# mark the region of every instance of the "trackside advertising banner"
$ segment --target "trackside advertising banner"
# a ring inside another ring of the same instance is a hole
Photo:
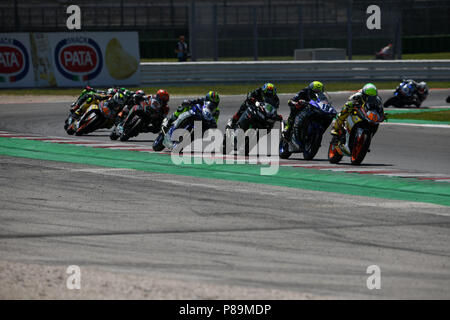
[[[80,32],[72,33],[63,32],[59,33],[24,33],[0,34],[0,87],[75,87],[87,85],[102,86],[140,85],[139,71],[140,59],[139,55],[138,36],[137,32]]]
[[[17,33],[15,34],[0,34],[0,87],[31,87],[35,86],[34,81],[33,66],[32,68],[29,35],[25,33]]]

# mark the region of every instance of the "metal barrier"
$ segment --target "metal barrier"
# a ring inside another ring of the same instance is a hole
[[[280,82],[286,82],[309,81],[313,79],[328,81],[372,81],[389,80],[396,81],[402,78],[410,78],[424,80],[450,80],[450,60],[408,60],[402,61],[396,60],[390,61],[339,60],[335,61],[273,61],[231,62],[195,62],[173,63],[141,63],[141,84],[148,86],[155,85],[221,83],[235,82],[239,83],[248,82],[263,82],[267,81]]]

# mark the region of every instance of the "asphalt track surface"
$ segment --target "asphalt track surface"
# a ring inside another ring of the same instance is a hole
[[[0,248],[2,260],[65,266],[74,264],[97,267],[118,272],[146,275],[161,275],[175,279],[304,293],[337,298],[450,298],[450,231],[450,211],[448,207],[422,203],[362,197],[237,182],[176,176],[125,170],[100,169],[92,166],[0,156],[1,202]],[[364,165],[450,174],[450,129],[384,125],[378,131]],[[69,108],[67,103],[0,105],[0,130],[66,137],[62,124]],[[226,121],[237,108],[243,97],[222,97],[219,128],[223,128]],[[368,290],[366,268],[377,264],[381,270],[382,281],[380,290]],[[424,106],[444,106],[448,91],[433,91]],[[313,163],[326,162],[327,135],[317,156]],[[144,134],[127,143],[151,144],[154,135]],[[109,141],[108,131],[99,131],[84,138]],[[348,94],[331,94],[335,105],[342,105]],[[286,102],[290,95],[282,95],[280,114],[287,115]],[[174,97],[172,106],[182,100]]]

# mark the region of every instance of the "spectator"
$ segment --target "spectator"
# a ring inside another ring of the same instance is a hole
[[[188,55],[188,46],[186,42],[185,43],[185,38],[182,34],[179,38],[179,40],[176,47],[175,52],[177,55],[179,63],[180,62],[182,62],[187,61]]]

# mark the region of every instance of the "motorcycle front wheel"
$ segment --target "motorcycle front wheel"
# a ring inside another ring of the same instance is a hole
[[[361,164],[361,163],[365,157],[369,149],[371,140],[371,133],[365,130],[362,130],[362,131],[354,136],[354,140],[352,149],[351,162],[353,165],[357,165]]]
[[[337,150],[336,149],[334,144],[330,143],[329,149],[328,152],[328,159],[330,163],[335,164],[339,163],[342,160],[343,156],[344,155],[339,154]]]
[[[279,146],[279,157],[282,159],[288,159],[292,153],[290,152],[289,151],[289,147],[287,142],[283,139],[281,139]]]
[[[75,133],[76,136],[80,136],[81,135],[90,133],[96,130],[98,126],[99,118],[98,114],[94,113],[94,115],[95,116],[86,118],[87,119],[83,121],[78,128]]]
[[[314,158],[318,151],[321,145],[322,135],[316,130],[314,130],[312,121],[305,121],[305,131],[303,135],[304,139],[304,148],[303,155],[305,160],[311,160]]]
[[[389,98],[384,104],[384,108],[388,108],[389,106],[393,106],[397,108],[399,108],[401,107],[401,103],[400,99],[396,96]]]

